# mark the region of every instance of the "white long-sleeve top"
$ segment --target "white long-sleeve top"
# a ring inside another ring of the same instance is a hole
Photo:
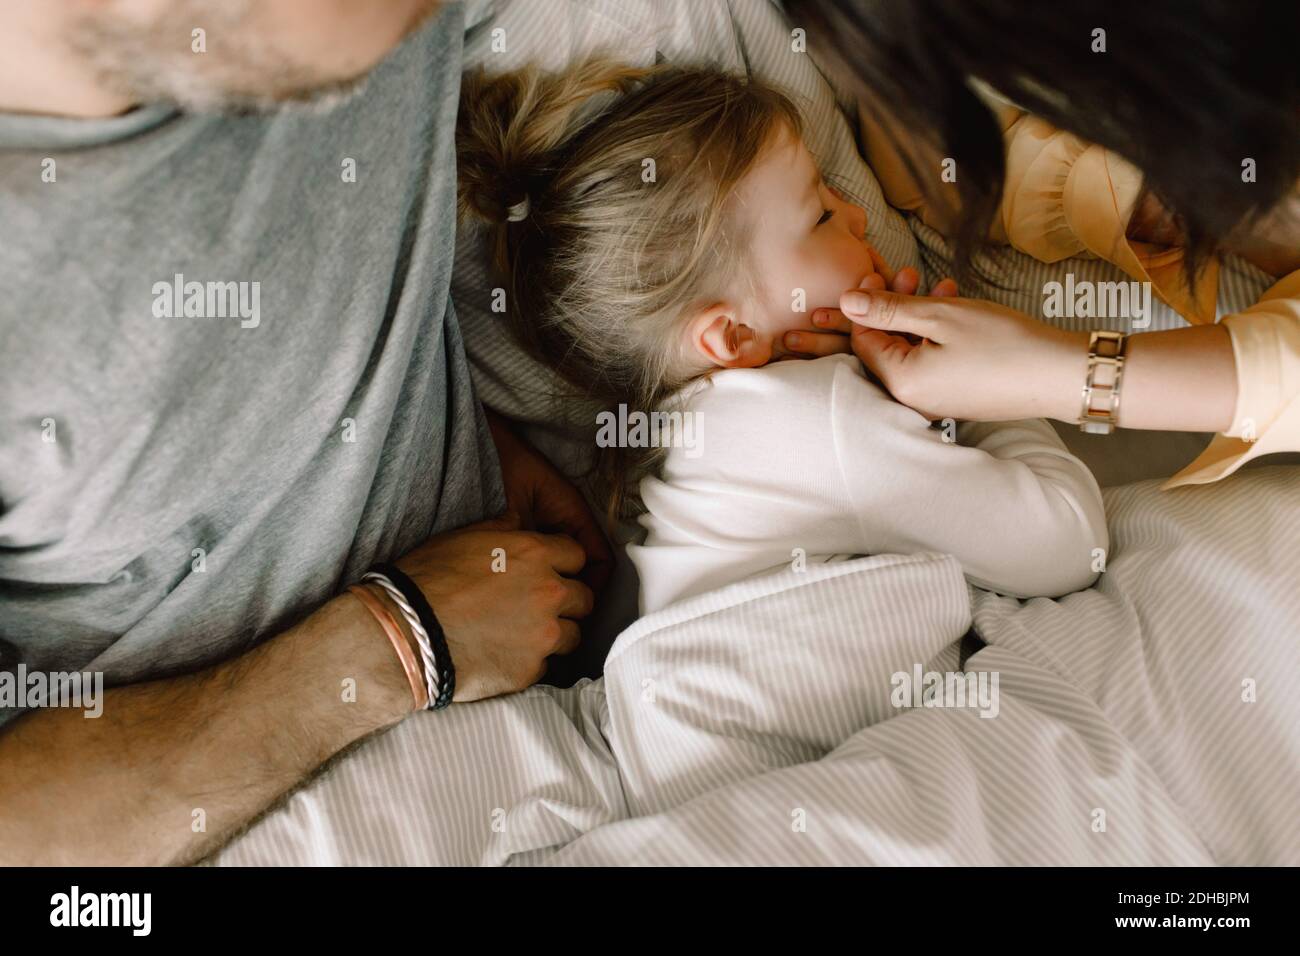
[[[796,560],[827,561],[865,554],[931,551],[953,554],[974,584],[1014,597],[1057,596],[1089,586],[1095,579],[1096,550],[1109,548],[1103,504],[1094,476],[1063,444],[1046,420],[960,424],[950,442],[919,413],[895,401],[869,380],[854,356],[838,355],[811,361],[785,361],[754,369],[724,370],[695,388],[684,405],[695,416],[693,442],[670,448],[659,474],[642,480],[644,543],[627,547],[640,578],[640,607],[643,614],[744,578],[794,565]]]

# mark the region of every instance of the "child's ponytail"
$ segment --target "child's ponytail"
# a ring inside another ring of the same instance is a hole
[[[557,164],[559,151],[581,126],[579,117],[600,93],[624,93],[651,72],[604,58],[588,60],[563,73],[546,73],[531,67],[493,76],[479,69],[464,75],[457,129],[460,217],[475,217],[492,225],[523,220],[532,209],[523,209]]]
[[[464,74],[456,134],[458,170],[458,215],[461,222],[478,221],[486,226],[485,244],[489,260],[505,287],[508,299],[506,317],[517,340],[538,359],[554,367],[553,343],[534,321],[546,288],[545,247],[565,213],[547,202],[547,187],[562,164],[565,147],[591,117],[600,94],[623,94],[652,72],[598,56],[553,74],[531,66],[494,75],[480,68]],[[555,369],[573,381],[563,368]]]

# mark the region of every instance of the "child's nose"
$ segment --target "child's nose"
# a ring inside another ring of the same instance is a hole
[[[842,203],[846,206],[847,221],[852,231],[856,236],[865,239],[867,222],[867,217],[865,209],[853,203],[837,188],[833,186],[828,186],[829,191]]]

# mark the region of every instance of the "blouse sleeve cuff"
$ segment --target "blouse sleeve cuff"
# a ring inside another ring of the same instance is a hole
[[[1300,450],[1300,272],[1292,273],[1270,288],[1254,307],[1222,319],[1232,339],[1238,382],[1238,394],[1231,428],[1225,433],[1217,436],[1199,457],[1164,484],[1165,488],[1215,481],[1230,474],[1254,458],[1273,453]]]

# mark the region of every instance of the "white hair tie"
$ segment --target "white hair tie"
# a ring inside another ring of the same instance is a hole
[[[523,200],[507,208],[507,222],[513,222],[523,221],[528,215],[530,207],[529,199],[526,195]]]

